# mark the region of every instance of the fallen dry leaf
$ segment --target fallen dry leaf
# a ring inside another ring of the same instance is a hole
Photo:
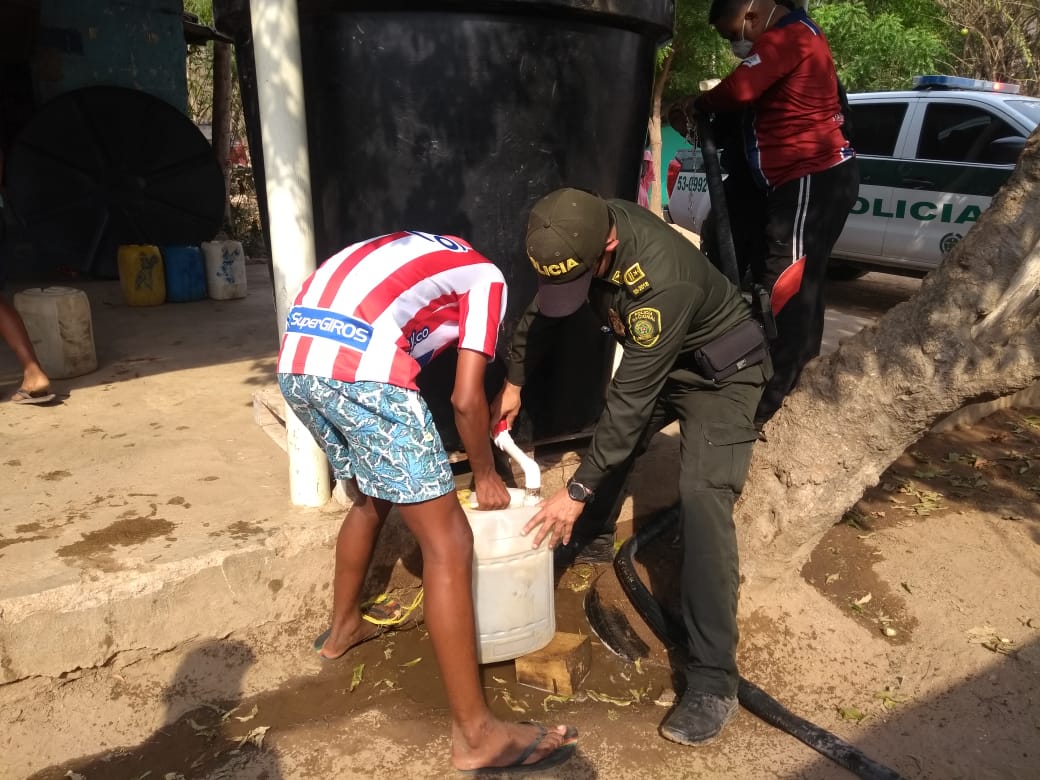
[[[549,694],[543,699],[542,706],[544,711],[549,712],[550,710],[550,703],[565,703],[570,701],[571,697],[554,694]]]
[[[258,706],[254,704],[250,712],[243,716],[235,716],[235,720],[242,722],[246,722],[250,720],[255,717],[258,713]]]
[[[571,575],[567,587],[572,591],[577,593],[586,591],[590,586],[592,580],[595,573],[595,567],[590,564],[579,564],[578,566],[571,569]]]
[[[875,692],[875,698],[880,699],[884,709],[889,710],[893,709],[901,704],[905,703],[909,699],[906,696],[900,695],[888,690]]]
[[[525,703],[515,698],[507,691],[502,690],[498,692],[498,697],[513,711],[519,713],[527,713],[527,707]]]
[[[928,479],[947,476],[950,472],[948,470],[935,468],[926,468],[928,469],[923,469],[913,472],[913,477],[923,479]]]
[[[365,667],[364,662],[354,667],[351,683],[349,689],[352,693],[357,688],[362,681]]]
[[[236,747],[240,748],[247,744],[253,744],[256,748],[261,749],[266,734],[270,728],[269,726],[260,726],[252,730],[243,737],[239,738],[236,743]]]
[[[838,707],[837,710],[840,716],[845,720],[858,723],[867,717],[867,714],[853,706],[848,707]]]
[[[591,690],[586,692],[589,698],[596,702],[612,704],[618,706],[627,706],[633,703],[633,699],[623,699],[594,691]],[[638,701],[638,695],[635,700]]]
[[[1001,636],[992,626],[986,625],[985,626],[975,627],[967,631],[969,643],[978,644],[994,653],[1010,655],[1016,652],[1014,640]]]

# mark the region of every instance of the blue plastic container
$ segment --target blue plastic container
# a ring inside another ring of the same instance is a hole
[[[171,302],[187,302],[200,300],[207,297],[207,290],[204,259],[200,248],[196,246],[163,246],[161,250],[164,262],[166,283],[166,301]]]

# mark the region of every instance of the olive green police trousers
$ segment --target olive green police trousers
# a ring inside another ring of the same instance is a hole
[[[646,449],[652,436],[676,419],[680,426],[680,450],[679,493],[682,542],[681,587],[682,618],[686,629],[688,660],[686,672],[688,690],[733,697],[739,684],[735,657],[738,635],[736,619],[739,567],[733,508],[746,480],[753,443],[758,437],[752,421],[770,370],[768,364],[749,367],[718,386],[691,372],[674,372],[659,396],[647,428],[631,457],[600,482],[594,499],[576,523],[574,536],[588,539],[612,528],[622,503],[625,484],[633,463]]]

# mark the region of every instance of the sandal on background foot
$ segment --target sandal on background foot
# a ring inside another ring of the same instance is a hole
[[[23,388],[19,388],[10,399],[12,403],[24,405],[35,404],[45,404],[53,401],[57,396],[49,390],[30,391]]]

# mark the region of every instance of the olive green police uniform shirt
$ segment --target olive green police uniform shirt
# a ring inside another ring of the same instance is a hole
[[[592,442],[573,478],[594,490],[607,472],[620,465],[632,454],[646,428],[656,402],[668,379],[711,386],[709,381],[697,376],[693,352],[753,315],[736,287],[690,242],[652,213],[628,201],[610,200],[609,205],[615,221],[619,243],[607,276],[593,280],[589,295],[590,307],[614,333],[624,353],[607,391],[605,409],[594,430]],[[558,321],[539,314],[536,297],[516,326],[508,355],[508,380],[521,387],[551,345],[551,330]]]

